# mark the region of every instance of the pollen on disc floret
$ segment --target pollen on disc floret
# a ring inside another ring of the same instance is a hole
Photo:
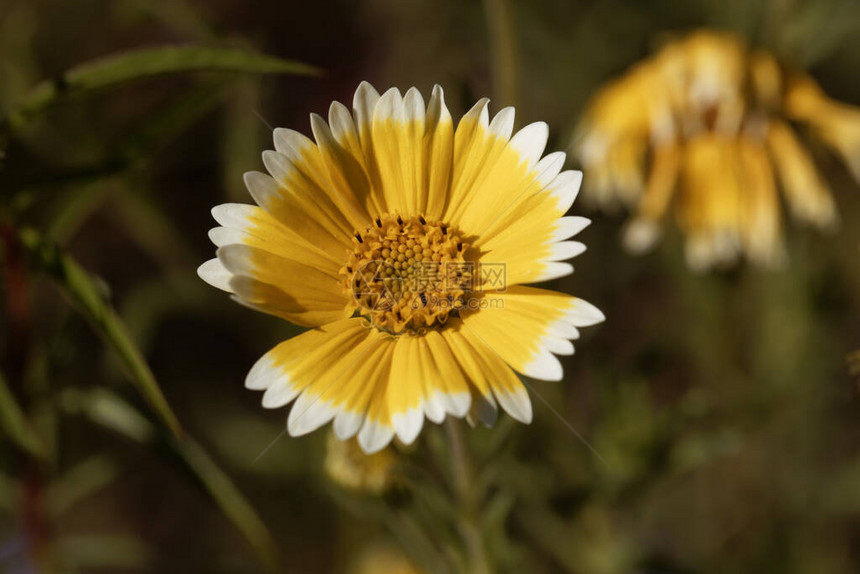
[[[353,239],[354,250],[349,254],[347,264],[341,271],[344,287],[355,303],[359,314],[365,317],[376,327],[394,334],[416,333],[445,324],[451,314],[463,308],[473,284],[474,272],[473,263],[466,260],[465,254],[469,246],[458,231],[439,221],[429,221],[421,215],[407,217],[396,214],[386,214],[375,219],[364,231],[356,232]]]

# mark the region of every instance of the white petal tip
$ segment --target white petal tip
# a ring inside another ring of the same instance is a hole
[[[230,282],[232,275],[224,266],[218,258],[214,258],[207,261],[198,267],[197,272],[198,276],[204,281],[210,285],[226,292],[231,293]]]
[[[605,321],[605,316],[598,308],[584,300],[576,298],[573,302],[571,310],[568,317],[570,323],[577,327],[585,327],[594,325]]]
[[[572,274],[574,270],[573,266],[569,263],[555,262],[544,262],[544,272],[534,281],[546,281],[566,276]]]
[[[385,448],[391,441],[394,435],[394,430],[392,426],[367,420],[362,427],[358,436],[358,442],[363,451],[367,454],[373,454]]]
[[[532,361],[523,367],[522,373],[527,376],[535,379],[549,381],[561,381],[563,377],[563,371],[561,363],[552,353],[545,349],[541,348],[536,354]]]

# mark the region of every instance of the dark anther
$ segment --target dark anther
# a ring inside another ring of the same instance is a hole
[[[359,243],[363,243],[363,240],[360,234],[356,233],[355,236]]]
[[[402,225],[403,223],[403,221],[400,215],[398,215],[397,219],[398,225]]]
[[[461,252],[463,248],[463,244],[462,243],[458,243],[457,246],[457,251],[460,252]]]
[[[422,225],[426,225],[426,221],[424,217],[422,216],[417,217]]]
[[[426,306],[427,304],[427,302],[426,295],[423,293],[420,294],[420,298],[421,300],[423,305]]]
[[[347,266],[346,268],[348,273],[352,273],[353,271],[352,267],[351,266]]]
[[[376,225],[381,228],[381,220],[378,216],[375,221]]]
[[[441,229],[443,235],[447,235],[447,226],[443,225],[442,224]]]

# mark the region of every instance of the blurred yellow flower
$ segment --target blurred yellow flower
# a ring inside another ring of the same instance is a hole
[[[332,481],[347,489],[375,494],[381,494],[391,485],[393,477],[392,471],[395,463],[395,456],[390,447],[372,454],[366,454],[355,439],[340,441],[334,434],[330,434],[328,438],[324,467],[326,473]]]
[[[674,206],[679,227],[686,236],[686,255],[689,267],[699,270],[734,262],[742,253],[757,265],[776,266],[784,259],[779,188],[794,218],[821,228],[832,226],[838,218],[830,192],[789,121],[803,125],[845,161],[860,182],[860,109],[828,99],[811,77],[782,68],[768,52],[749,49],[741,39],[726,33],[700,31],[668,44],[599,92],[589,107],[574,140],[574,150],[586,172],[585,197],[602,208],[627,207],[636,212],[624,231],[624,245],[633,252],[645,251],[658,241],[667,211]]]
[[[364,549],[357,557],[352,565],[347,571],[351,574],[421,574],[421,572],[401,551],[389,544],[375,543]]]
[[[447,415],[494,423],[498,404],[516,420],[529,423],[533,414],[527,390],[513,370],[537,379],[561,380],[563,367],[555,355],[572,355],[579,328],[603,321],[601,312],[585,301],[561,293],[524,286],[573,273],[568,260],[586,249],[582,243],[567,240],[587,226],[587,218],[564,216],[578,193],[581,173],[563,170],[564,153],[544,154],[549,129],[544,122],[532,123],[513,135],[514,109],[505,107],[490,122],[486,98],[480,101],[454,126],[440,87],[435,87],[427,107],[415,87],[402,96],[394,87],[381,96],[368,83],[362,83],[354,95],[353,114],[337,101],[331,105],[328,122],[312,114],[311,126],[316,142],[292,130],[274,130],[275,150],[262,153],[269,174],[249,172],[244,179],[257,206],[229,204],[214,207],[213,216],[220,225],[209,232],[218,255],[197,270],[203,280],[231,294],[237,302],[312,329],[276,346],[256,363],[245,380],[247,388],[264,391],[263,407],[276,408],[294,402],[287,424],[290,435],[304,435],[333,420],[334,433],[343,441],[355,436],[368,454],[384,448],[395,435],[406,445],[414,442],[426,418],[439,424]]]

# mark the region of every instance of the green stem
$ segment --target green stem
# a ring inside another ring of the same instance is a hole
[[[110,305],[87,272],[53,243],[43,240],[35,230],[25,229],[20,234],[22,246],[29,252],[34,264],[53,279],[61,289],[91,323],[99,334],[121,358],[133,383],[175,438],[180,439],[184,436],[183,430],[141,352],[132,339],[123,321]]]
[[[484,0],[489,36],[494,95],[504,105],[516,106],[518,102],[518,73],[516,41],[512,10],[508,0]]]
[[[474,486],[475,481],[466,443],[461,428],[461,422],[449,417],[445,423],[445,431],[451,457],[451,468],[453,488],[456,498],[458,513],[458,527],[465,546],[467,557],[467,572],[471,574],[491,574],[493,570],[485,546],[479,523],[480,507],[480,494]]]

